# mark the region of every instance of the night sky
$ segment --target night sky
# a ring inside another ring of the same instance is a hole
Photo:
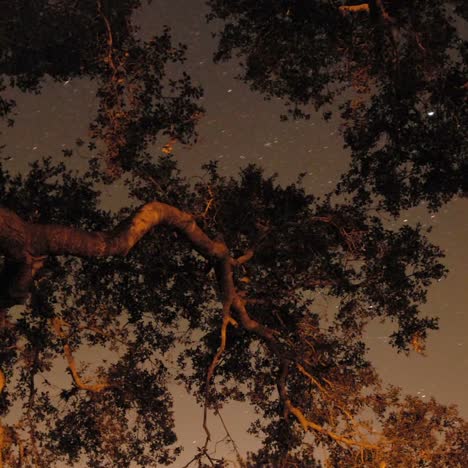
[[[280,122],[279,115],[285,111],[280,100],[265,101],[234,78],[239,69],[236,63],[213,65],[211,58],[215,43],[211,37],[214,25],[206,26],[204,0],[154,0],[135,16],[135,21],[141,25],[144,36],[160,33],[165,23],[173,28],[174,39],[188,44],[186,68],[194,81],[202,84],[206,92],[202,103],[207,111],[198,128],[200,141],[190,149],[176,144],[174,154],[187,177],[201,175],[200,165],[212,159],[218,159],[223,173],[234,176],[242,166],[252,162],[263,166],[267,174],[277,172],[281,183],[292,183],[302,171],[308,174],[304,180],[307,191],[318,195],[331,190],[348,163],[348,154],[343,148],[337,121],[324,122],[318,114],[309,121]],[[386,343],[390,327],[377,324],[370,326],[367,338],[371,358],[385,380],[423,398],[434,396],[442,403],[458,404],[463,417],[468,418],[468,342],[465,337],[468,326],[468,244],[468,199],[455,199],[433,215],[420,207],[403,214],[398,223],[421,223],[434,227],[429,239],[446,251],[445,265],[450,269],[449,276],[431,287],[428,302],[423,309],[426,314],[440,316],[440,330],[429,335],[426,357],[413,354],[409,357],[398,355]],[[94,84],[86,80],[72,80],[66,83],[47,83],[40,96],[13,94],[18,103],[15,127],[3,131],[5,167],[12,170],[24,171],[29,161],[48,155],[59,158],[63,147],[74,147],[75,138],[87,136],[87,127],[97,107]],[[176,431],[185,450],[177,465],[191,458],[192,448],[202,444],[201,411],[181,389],[176,389]],[[241,450],[245,451],[252,447],[251,437],[244,433],[248,423],[249,408],[236,404],[225,410],[223,415]],[[114,189],[105,202],[111,206],[121,206],[125,201],[125,194]],[[85,167],[87,154],[85,147],[70,162],[78,167]],[[156,155],[164,143],[153,148]]]

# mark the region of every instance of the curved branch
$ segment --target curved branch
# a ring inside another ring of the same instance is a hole
[[[71,372],[73,380],[78,388],[89,391],[98,393],[113,386],[114,385],[103,382],[95,384],[94,385],[83,382],[78,372],[76,363],[70,347],[68,343],[64,342],[63,347],[65,356],[68,362],[68,366]],[[62,331],[62,325],[67,325],[63,321],[56,317],[53,321],[53,327],[55,332],[57,336],[63,340],[67,338],[66,334]]]
[[[343,5],[339,7],[339,10],[344,13],[351,12],[351,13],[364,11],[368,13],[369,11],[369,4],[367,3],[361,3],[363,4],[353,5]]]
[[[285,419],[289,413],[290,414],[294,415],[305,431],[312,430],[323,434],[338,442],[342,443],[348,446],[355,446],[362,449],[373,450],[380,450],[379,446],[365,440],[356,440],[338,434],[306,418],[302,411],[291,402],[286,389],[286,381],[289,371],[289,360],[283,360],[281,364],[281,371],[277,382],[278,392],[285,407],[284,410]]]
[[[278,380],[278,391],[287,413],[293,415],[305,430],[311,430],[325,434],[337,442],[368,449],[377,450],[378,446],[370,443],[353,440],[335,433],[307,419],[301,410],[292,404],[287,394],[286,387],[287,372],[290,364],[301,360],[277,338],[278,332],[262,324],[251,317],[245,307],[246,301],[236,290],[233,277],[233,268],[249,260],[254,252],[248,252],[237,260],[230,256],[228,248],[224,242],[210,239],[196,223],[193,216],[170,205],[158,202],[151,202],[140,208],[135,215],[127,220],[111,232],[88,232],[75,228],[56,225],[43,225],[27,223],[9,210],[0,207],[0,252],[6,256],[7,261],[14,261],[19,266],[16,277],[9,279],[7,291],[10,295],[10,299],[16,300],[20,297],[15,280],[21,284],[21,292],[28,291],[32,283],[34,258],[49,255],[72,255],[86,257],[100,257],[118,255],[126,255],[145,234],[158,225],[167,225],[182,233],[196,251],[206,258],[215,261],[215,268],[221,301],[223,305],[223,323],[221,329],[221,344],[207,372],[206,382],[207,390],[217,364],[226,346],[226,334],[228,325],[237,323],[230,314],[234,314],[244,329],[257,335],[264,340],[270,350],[283,364],[281,376]],[[87,385],[82,382],[76,370],[74,359],[68,344],[64,344],[64,350],[74,380],[78,387],[99,392],[110,385],[107,384]],[[57,335],[64,338],[60,321],[55,325]],[[205,415],[204,426],[209,440]]]
[[[365,12],[374,17],[381,17],[385,21],[390,22],[394,22],[394,20],[388,13],[384,5],[382,0],[369,0],[368,2],[364,2],[360,4],[354,5],[343,5],[339,7],[340,12],[345,14],[350,13]]]
[[[155,227],[162,224],[170,226],[183,233],[196,250],[205,257],[219,259],[229,257],[225,243],[211,240],[196,224],[193,216],[174,207],[160,202],[153,202],[145,205],[132,217],[110,232],[89,232],[76,228],[65,226],[27,223],[10,210],[0,207],[0,254],[5,255],[5,265],[1,275],[0,288],[0,298],[6,306],[24,303],[32,284],[34,275],[41,265],[36,259],[51,255],[71,255],[85,257],[102,257],[127,254],[146,233]]]

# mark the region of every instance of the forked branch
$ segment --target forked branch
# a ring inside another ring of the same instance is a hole
[[[358,440],[343,436],[332,431],[308,419],[300,409],[292,403],[287,392],[286,385],[290,362],[287,360],[283,360],[281,364],[281,369],[277,384],[279,394],[284,406],[285,419],[289,413],[290,414],[294,415],[305,431],[312,430],[326,435],[337,442],[342,443],[348,446],[355,446],[364,449],[377,451],[381,447],[366,440]]]
[[[34,263],[32,259],[39,257],[53,255],[71,255],[85,257],[101,257],[127,254],[143,236],[158,225],[169,226],[182,233],[196,251],[214,264],[220,297],[223,307],[223,320],[221,328],[221,343],[207,371],[206,384],[207,393],[216,367],[226,347],[227,328],[229,324],[236,325],[238,321],[245,330],[258,336],[265,342],[271,353],[277,357],[284,365],[283,371],[278,381],[278,389],[280,397],[288,413],[293,415],[305,430],[312,430],[326,435],[340,443],[372,450],[378,450],[377,445],[341,436],[307,419],[302,411],[291,402],[286,390],[287,368],[292,364],[301,363],[300,358],[278,339],[278,332],[262,324],[250,316],[246,308],[246,300],[236,289],[233,277],[233,268],[242,264],[251,259],[254,250],[249,251],[237,260],[230,256],[228,248],[224,242],[210,239],[197,225],[193,216],[170,205],[158,202],[153,202],[145,205],[134,215],[111,232],[86,232],[82,230],[58,225],[44,225],[27,223],[9,210],[0,207],[0,253],[4,254],[8,263],[15,265],[14,274],[7,277],[7,286],[2,292],[10,302],[17,303],[25,299],[33,281]],[[107,383],[88,385],[81,380],[70,347],[65,341],[66,335],[62,328],[64,324],[57,320],[54,324],[56,334],[64,340],[64,352],[75,383],[79,388],[98,392],[110,387]],[[204,424],[209,440],[209,432],[206,426],[206,408]]]
[[[63,346],[65,356],[74,382],[77,387],[83,390],[94,392],[98,393],[113,386],[112,384],[107,383],[103,382],[95,384],[89,384],[83,381],[80,376],[77,367],[76,362],[72,353],[71,349],[69,345],[65,340],[67,339],[67,334],[63,331],[63,327],[68,325],[60,319],[56,317],[52,322],[54,330],[57,336],[64,341]]]

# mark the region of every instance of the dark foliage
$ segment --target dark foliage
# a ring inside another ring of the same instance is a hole
[[[36,289],[27,307],[3,312],[1,364],[8,382],[1,396],[3,414],[14,413],[6,419],[4,457],[14,467],[22,446],[28,449],[21,455],[23,462],[49,465],[87,460],[90,466],[171,464],[177,454],[168,383],[175,376],[202,402],[205,398],[207,369],[219,345],[220,308],[216,295],[215,279],[208,263],[190,249],[185,240],[162,227],[144,238],[127,257],[101,259],[51,258],[36,283]],[[371,409],[386,438],[377,449],[362,452],[369,466],[393,456],[393,448],[410,443],[401,426],[408,421],[398,415],[402,411],[412,415],[417,405],[400,400],[397,391],[385,392],[368,358],[362,341],[367,323],[375,318],[396,322],[392,345],[403,351],[422,346],[427,330],[436,328],[436,320],[421,316],[418,307],[425,300],[427,285],[444,274],[439,250],[427,242],[420,229],[388,230],[358,207],[332,206],[318,202],[297,184],[282,188],[254,167],[244,169],[237,180],[219,177],[215,165],[208,165],[205,180],[190,188],[168,158],[147,167],[167,190],[161,201],[176,203],[195,214],[199,225],[210,235],[222,235],[235,257],[254,245],[255,257],[236,271],[239,292],[245,299],[252,318],[275,330],[290,361],[286,385],[291,401],[319,426],[360,443],[373,437],[360,418]],[[229,329],[227,348],[210,390],[209,404],[218,408],[232,399],[251,403],[259,417],[250,430],[264,439],[263,448],[251,457],[251,463],[313,464],[316,444],[329,448],[331,459],[349,465],[356,451],[337,443],[327,433],[313,432],[307,438],[293,415],[286,412],[276,392],[282,359],[271,352],[262,338],[241,328]],[[113,215],[100,211],[92,178],[75,177],[62,166],[46,161],[34,164],[28,176],[11,178],[4,170],[1,174],[2,201],[30,220],[41,222],[45,220],[93,229],[112,228],[129,210]],[[446,416],[447,425],[432,417],[420,426],[419,440],[436,430],[445,438],[443,453],[427,451],[430,460],[443,456],[455,466],[463,466],[464,424],[453,411],[431,402],[428,407],[418,403],[425,419],[431,410]],[[58,370],[66,354],[65,346],[88,361],[90,349],[97,358],[79,367],[82,381],[108,385],[102,392],[84,391],[70,378],[61,377]],[[137,204],[154,199],[154,188],[144,180],[134,178],[129,191]],[[336,309],[325,311],[319,306],[323,294],[338,304]],[[413,463],[418,448],[401,453],[400,459]],[[62,323],[62,333],[57,333],[56,322]]]
[[[455,196],[464,196],[468,190],[468,176],[467,135],[468,121],[467,15],[466,2],[424,1],[371,1],[368,5],[370,11],[345,11],[342,7],[362,2],[283,0],[240,1],[210,0],[211,13],[208,18],[222,20],[216,60],[229,60],[235,55],[242,61],[243,71],[240,77],[267,98],[276,97],[284,99],[293,118],[308,118],[312,109],[324,108],[324,118],[330,118],[330,110],[339,111],[342,121],[342,133],[352,158],[351,168],[343,177],[339,193],[352,192],[356,203],[374,203],[377,194],[380,206],[394,213],[422,202],[435,209]]]
[[[135,9],[141,6],[141,0],[121,0],[115,1],[99,0],[75,2],[71,7],[69,1],[39,1],[2,2],[0,65],[0,92],[5,85],[27,92],[39,92],[46,78],[62,82],[73,79],[88,79],[96,81],[96,93],[99,103],[98,114],[90,124],[91,138],[88,144],[90,150],[98,149],[99,158],[106,161],[112,175],[128,170],[136,156],[159,137],[187,142],[195,139],[195,123],[203,110],[198,103],[203,90],[193,84],[186,72],[176,76],[166,75],[170,64],[182,64],[185,59],[185,46],[181,44],[173,45],[169,28],[145,42],[138,37],[138,28],[132,24],[131,17]],[[0,116],[9,114],[14,107],[14,101],[0,100]],[[80,140],[79,145],[86,143]]]
[[[253,250],[251,259],[233,267],[234,285],[252,320],[273,331],[274,340],[245,326],[233,312],[238,327],[228,326],[225,351],[208,386],[207,372],[219,347],[223,317],[216,266],[196,252],[183,236],[163,225],[146,235],[126,256],[101,258],[49,257],[38,275],[26,306],[0,309],[0,460],[8,466],[70,466],[79,462],[95,467],[173,465],[181,449],[177,445],[171,390],[175,380],[215,413],[230,401],[247,402],[257,414],[249,430],[262,442],[258,451],[247,455],[246,466],[320,466],[325,452],[330,466],[379,467],[398,466],[467,467],[468,428],[454,408],[401,395],[399,389],[384,387],[368,358],[363,336],[373,319],[394,324],[391,344],[398,352],[422,351],[427,333],[437,328],[437,319],[420,313],[431,283],[445,275],[441,250],[429,242],[422,227],[389,228],[369,207],[384,208],[394,213],[425,200],[432,208],[467,190],[466,127],[466,45],[442,2],[400,1],[369,2],[369,13],[340,10],[343,2],[302,0],[210,1],[211,19],[223,20],[217,60],[239,54],[245,64],[242,78],[267,97],[284,97],[293,117],[307,117],[308,106],[326,111],[339,106],[345,141],[352,153],[351,170],[343,176],[340,193],[352,193],[352,203],[317,199],[303,190],[300,181],[284,188],[256,166],[245,167],[236,178],[221,177],[214,162],[204,166],[204,177],[191,186],[180,174],[172,157],[153,158],[148,147],[164,134],[169,138],[166,154],[175,138],[186,142],[194,137],[201,93],[187,75],[167,77],[169,63],[184,63],[185,45],[172,46],[169,30],[146,42],[140,40],[130,17],[141,1],[53,1],[41,0],[4,3],[0,23],[0,92],[6,85],[38,93],[45,80],[95,79],[100,108],[91,124],[90,169],[85,175],[70,172],[64,162],[36,161],[28,173],[16,177],[0,167],[0,203],[31,223],[53,223],[93,231],[110,231],[131,215],[132,206],[112,214],[101,209],[98,186],[105,178],[99,161],[106,160],[112,176],[122,174],[133,206],[157,200],[189,212],[207,235],[226,244],[233,259]],[[199,447],[198,466],[225,466],[225,461],[212,458],[209,447]],[[12,272],[7,251],[2,252],[2,285]],[[0,99],[0,116],[11,118],[15,102]],[[465,2],[453,2],[455,14],[467,18]],[[328,298],[330,308],[320,307],[322,297]]]

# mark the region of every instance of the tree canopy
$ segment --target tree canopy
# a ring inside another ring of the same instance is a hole
[[[78,2],[71,7],[68,1],[54,1],[12,2],[5,6],[0,34],[1,47],[0,56],[0,91],[8,86],[27,92],[39,92],[46,77],[62,82],[77,77],[86,78],[97,81],[98,113],[90,124],[90,137],[87,143],[90,151],[97,150],[95,155],[106,162],[111,176],[116,176],[123,170],[128,170],[157,136],[166,135],[171,139],[189,142],[195,137],[195,124],[202,110],[198,102],[203,89],[192,84],[190,77],[184,72],[174,75],[165,73],[171,65],[184,63],[186,45],[173,43],[169,28],[145,42],[139,38],[138,27],[131,22],[132,13],[143,3],[138,0],[120,0],[111,2],[98,0]],[[0,115],[11,115],[15,102],[3,98],[0,102]]]
[[[376,203],[393,213],[425,201],[433,210],[455,196],[464,196],[468,190],[467,132],[468,124],[468,52],[467,29],[468,13],[465,1],[419,1],[377,0],[365,2],[278,0],[232,2],[223,0],[210,0],[211,20],[222,19],[216,60],[226,60],[234,56],[241,58],[243,66],[240,78],[267,97],[280,97],[287,102],[290,116],[294,118],[308,117],[313,109],[323,108],[325,117],[329,117],[331,108],[340,115],[344,141],[351,153],[352,161],[350,170],[343,175],[340,193],[352,193],[357,203]]]
[[[219,437],[210,431],[209,412],[220,413],[224,404],[240,400],[253,406],[257,416],[249,430],[261,440],[260,449],[237,462],[250,466],[431,466],[467,466],[468,426],[454,408],[402,394],[398,388],[384,386],[368,357],[363,335],[374,318],[394,324],[390,343],[399,352],[422,351],[427,333],[437,328],[437,320],[420,312],[431,283],[446,275],[440,248],[430,243],[422,226],[389,228],[371,207],[395,213],[424,199],[434,208],[466,188],[466,46],[441,2],[374,2],[358,5],[333,2],[272,1],[240,2],[210,1],[211,19],[223,20],[217,59],[226,59],[236,50],[246,61],[244,78],[258,91],[289,100],[293,117],[306,117],[305,105],[321,106],[341,102],[344,138],[354,160],[338,191],[352,193],[353,203],[330,196],[319,199],[303,190],[301,180],[284,188],[254,165],[245,167],[236,178],[222,176],[214,162],[203,166],[204,177],[194,184],[181,175],[173,156],[152,157],[150,144],[165,135],[170,141],[194,141],[201,91],[186,73],[174,78],[169,62],[183,63],[185,45],[173,46],[169,29],[145,43],[130,18],[139,1],[65,2],[42,1],[10,3],[0,24],[0,72],[6,86],[37,92],[46,76],[61,81],[77,76],[96,80],[100,105],[87,144],[92,159],[85,175],[70,171],[66,161],[47,159],[34,162],[27,174],[15,175],[0,167],[0,250],[3,260],[0,282],[0,466],[61,466],[80,462],[95,467],[172,465],[179,456],[169,383],[176,379],[205,409],[205,443],[194,460],[201,466],[224,466],[228,461],[214,458],[210,449]],[[121,176],[129,193],[130,206],[113,213],[101,209],[99,186]],[[326,295],[337,306],[326,314],[319,309],[319,297]],[[14,103],[4,98],[1,109],[5,119],[13,116]],[[82,350],[96,349],[96,361],[81,363]],[[431,182],[444,169],[452,176]],[[317,449],[325,449],[328,458],[324,463]],[[456,15],[467,15],[458,1]],[[269,46],[272,33],[279,47]],[[429,31],[441,31],[434,41]]]

